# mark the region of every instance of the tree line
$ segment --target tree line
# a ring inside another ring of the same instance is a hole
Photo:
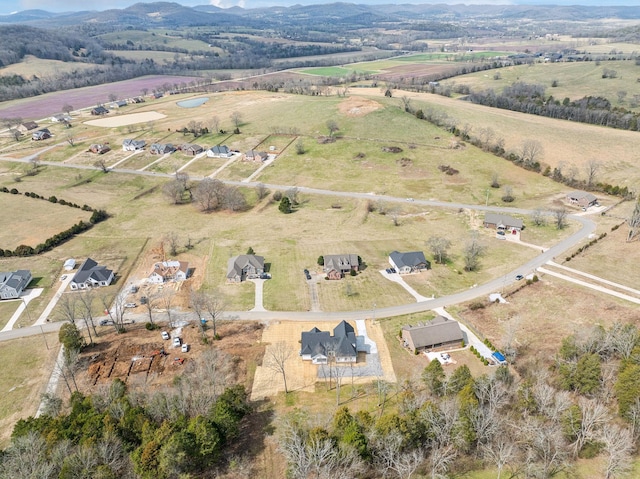
[[[634,325],[615,324],[609,329],[598,327],[565,338],[556,356],[533,364],[515,364],[515,371],[506,366],[499,366],[494,373],[473,378],[467,366],[458,367],[452,374],[446,375],[439,360],[431,361],[419,378],[411,378],[395,386],[378,380],[373,386],[378,395],[378,410],[351,411],[347,406],[340,407],[329,420],[320,420],[300,411],[287,415],[278,433],[279,447],[287,460],[289,477],[297,479],[366,477],[438,479],[463,476],[467,473],[484,468],[494,470],[497,478],[516,477],[547,479],[573,473],[577,459],[601,458],[596,465],[602,477],[608,479],[625,477],[631,470],[633,455],[640,437],[640,372],[638,330]]]
[[[562,119],[620,129],[637,131],[640,114],[622,107],[613,107],[607,98],[589,96],[573,101],[567,97],[561,101],[545,94],[545,86],[538,84],[528,84],[524,82],[517,82],[512,85],[504,88],[501,93],[497,93],[491,89],[479,92],[472,92],[465,98],[474,103],[492,107],[558,119]],[[610,77],[611,73],[602,73]]]

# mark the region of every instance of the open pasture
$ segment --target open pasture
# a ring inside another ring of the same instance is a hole
[[[47,77],[63,73],[71,73],[77,71],[94,68],[97,66],[93,64],[81,62],[66,62],[58,60],[43,59],[27,54],[21,62],[5,66],[0,69],[0,76],[19,75],[25,78],[31,78],[35,76],[40,78]]]
[[[155,121],[165,118],[166,115],[153,111],[144,111],[146,112],[141,112],[114,116],[93,120],[86,121],[85,124],[100,127],[111,128]]]
[[[595,96],[607,98],[611,103],[613,107],[621,107],[638,111],[638,106],[632,107],[632,96],[636,94],[640,69],[632,60],[625,61],[577,62],[536,63],[529,65],[520,65],[459,76],[442,82],[451,85],[469,85],[473,91],[492,89],[499,92],[516,82],[521,82],[546,86],[546,95],[552,95],[557,100],[561,101],[565,98],[576,100],[588,96]],[[618,73],[615,78],[602,78],[604,70],[614,70]],[[617,92],[626,92],[621,97]],[[556,81],[557,86],[551,86]]]
[[[187,39],[172,32],[165,31],[164,33],[154,31],[138,30],[128,30],[102,34],[97,37],[103,40],[118,45],[124,45],[131,41],[134,47],[160,47],[164,46],[174,48],[178,48],[193,51],[209,50],[211,47],[206,43],[199,40]]]
[[[31,198],[21,195],[15,195],[3,193],[0,199],[2,206],[0,210],[0,223],[2,227],[0,231],[0,248],[12,250],[22,244],[35,247],[50,237],[69,228],[80,221],[88,221],[91,213],[80,209],[55,204],[45,200]],[[20,214],[16,214],[18,210]]]
[[[437,95],[407,92],[406,95],[412,99],[414,108],[431,109],[447,115],[455,125],[468,125],[472,136],[489,124],[497,138],[503,138],[506,151],[518,151],[526,140],[536,140],[543,146],[543,153],[539,160],[552,168],[560,166],[568,173],[574,167],[577,179],[586,179],[586,165],[593,159],[603,164],[595,180],[636,189],[640,181],[640,172],[635,164],[635,149],[639,133],[560,120],[476,105],[471,103]],[[501,175],[511,167],[510,162],[491,156],[493,165]],[[354,93],[382,94],[374,91],[358,92],[354,88]],[[520,175],[526,175],[524,171],[518,168]]]

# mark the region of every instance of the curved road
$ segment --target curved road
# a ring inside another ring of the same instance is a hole
[[[479,286],[450,295],[425,301],[394,306],[374,310],[377,318],[398,316],[413,313],[422,312],[463,302],[501,290],[506,285],[514,283],[516,274],[527,275],[587,237],[595,231],[596,226],[594,222],[584,216],[570,215],[569,219],[579,222],[583,226],[580,230],[540,254],[533,259],[506,274]],[[322,320],[355,320],[373,316],[372,310],[341,312],[326,312],[258,311],[230,311],[225,313],[225,319],[268,320],[297,320],[301,321]],[[429,200],[411,199],[411,205],[459,209],[468,209],[503,213],[532,214],[531,210],[516,208],[475,205]],[[297,187],[299,192],[307,194],[373,200],[381,200],[392,203],[406,203],[407,199],[371,193],[344,192],[305,187]],[[43,333],[39,325],[0,333],[0,341],[35,335]],[[125,169],[109,169],[117,173],[171,178],[175,175]],[[94,166],[63,164],[52,162],[40,162],[51,166],[97,170]],[[223,181],[228,185],[255,187],[260,182]],[[61,322],[43,324],[43,332],[52,332],[59,329]],[[264,184],[267,188],[275,190],[286,190],[294,186],[288,185]],[[0,157],[0,160],[27,162],[35,155],[19,159]],[[201,180],[203,177],[195,177],[194,180]],[[146,315],[140,315],[142,320]]]

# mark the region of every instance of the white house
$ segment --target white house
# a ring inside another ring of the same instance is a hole
[[[123,150],[126,151],[138,151],[143,150],[147,143],[143,140],[141,140],[125,139],[123,142]]]
[[[95,261],[90,258],[87,258],[80,267],[74,276],[70,284],[71,290],[79,290],[88,289],[94,287],[107,286],[111,284],[115,276],[112,270],[108,269],[104,266],[100,266]]]
[[[31,272],[28,270],[18,270],[14,272],[0,272],[0,299],[14,299],[19,298],[21,293],[29,284],[32,278]]]
[[[215,145],[206,151],[208,157],[221,158],[228,158],[233,155],[232,151],[225,145]]]
[[[148,279],[149,283],[160,284],[170,281],[183,281],[187,279],[188,273],[188,262],[180,261],[164,261],[162,262],[158,262],[154,264],[154,268]]]

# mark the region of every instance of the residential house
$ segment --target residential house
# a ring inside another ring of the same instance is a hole
[[[399,253],[401,252],[395,251],[389,255],[389,264],[400,274],[405,274],[417,272],[430,269],[430,262],[425,257],[422,251]]]
[[[19,298],[22,292],[28,285],[31,281],[32,277],[30,270],[18,270],[14,272],[0,272],[0,300]]]
[[[130,102],[136,104],[142,103],[145,102],[144,98],[140,96],[138,96],[130,99]]]
[[[351,270],[358,271],[359,265],[359,257],[355,254],[341,254],[337,255],[324,255],[323,258],[324,262],[323,267],[323,271],[325,272],[328,279],[341,279],[346,274],[351,272]]]
[[[164,96],[162,92],[154,92],[153,95],[154,98],[157,99],[162,98]]]
[[[139,151],[143,150],[147,143],[143,140],[141,140],[125,139],[123,142],[123,150],[126,151]]]
[[[315,327],[307,332],[302,332],[301,337],[301,346],[300,355],[303,360],[311,360],[313,364],[326,364],[332,356],[337,363],[355,363],[357,360],[357,341],[354,328],[344,320],[333,329],[333,337],[330,332],[322,331]]]
[[[18,131],[19,131],[24,134],[34,129],[38,128],[38,124],[36,122],[30,121],[31,122],[26,122],[21,124],[17,127]]]
[[[69,123],[72,121],[72,117],[67,114],[59,114],[51,117],[51,121],[57,123]]]
[[[109,110],[103,106],[97,106],[91,110],[91,115],[98,116],[100,116],[105,115],[109,113]]]
[[[183,144],[180,149],[186,154],[194,156],[203,152],[204,150],[202,146],[195,144]]]
[[[88,289],[94,287],[106,286],[110,285],[114,278],[114,274],[112,270],[100,265],[89,257],[82,264],[74,276],[70,283],[70,288],[73,290],[79,290]]]
[[[49,130],[46,128],[44,128],[37,131],[32,134],[32,140],[37,141],[44,140],[50,138],[51,138],[51,134]]]
[[[150,147],[150,153],[153,154],[168,154],[172,153],[177,149],[171,144],[167,144],[153,143]]]
[[[126,104],[128,104],[126,100],[118,100],[109,104],[110,108],[114,109],[117,108],[121,108],[128,105]]]
[[[265,161],[268,157],[267,153],[262,151],[252,150],[250,150],[245,153],[245,159],[248,161],[262,162]]]
[[[591,206],[598,206],[598,201],[596,196],[591,193],[586,192],[582,191],[575,191],[567,194],[567,201],[571,204],[576,205],[585,209]]]
[[[499,230],[520,231],[523,229],[523,220],[516,218],[514,218],[508,215],[495,213],[486,213],[484,221],[484,227],[491,228]]]
[[[110,146],[107,144],[92,144],[89,149],[90,152],[98,154],[103,154],[109,151],[110,151]]]
[[[228,260],[227,275],[227,282],[241,282],[247,279],[257,278],[264,274],[264,258],[261,256],[245,254],[232,257]]]
[[[407,325],[402,328],[402,335],[403,345],[408,348],[413,352],[420,351],[446,349],[455,347],[459,347],[464,339],[464,336],[458,322],[447,318],[443,316],[439,316],[423,324],[412,326]]]
[[[183,281],[187,279],[188,273],[188,262],[182,261],[164,261],[162,262],[158,262],[154,264],[154,268],[148,279],[149,283],[160,284],[170,281]]]
[[[217,158],[228,158],[232,156],[231,150],[225,145],[217,145],[212,147],[207,150],[207,156]]]

